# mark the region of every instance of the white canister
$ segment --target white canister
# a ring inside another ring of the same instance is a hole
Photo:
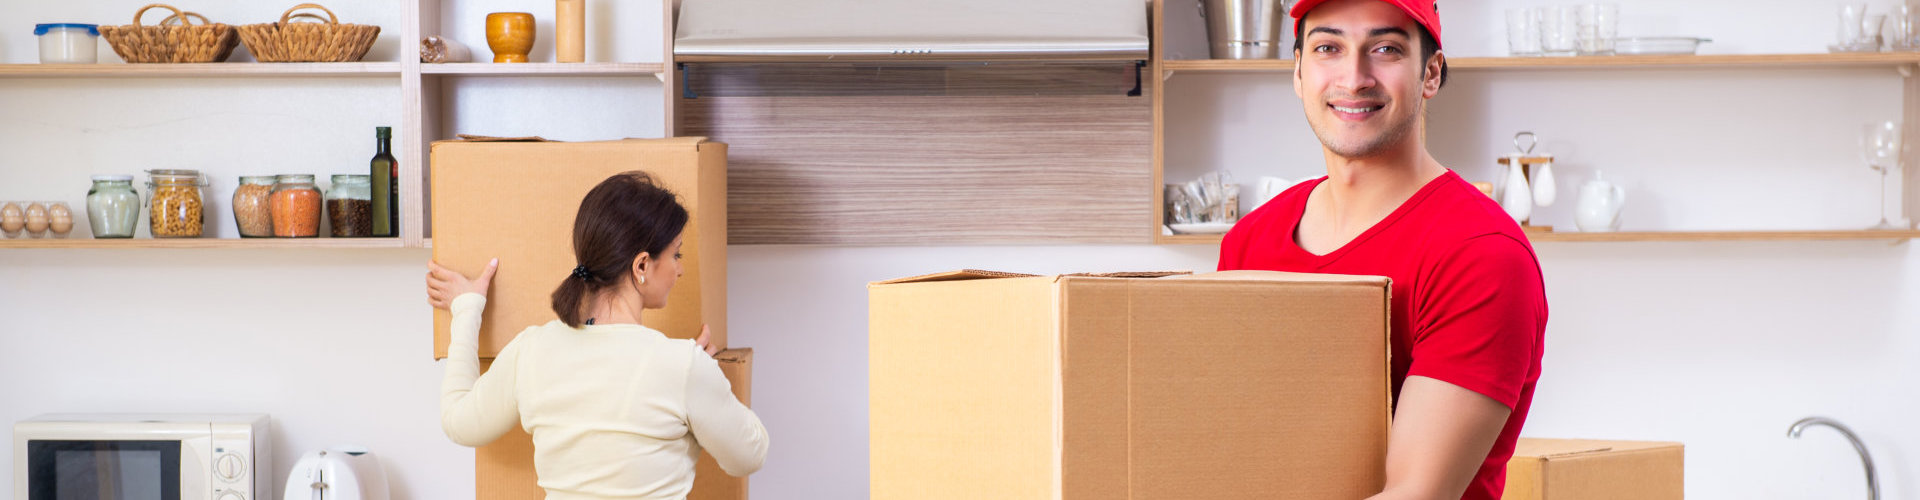
[[[98,26],[94,24],[60,23],[36,25],[34,33],[39,39],[41,63],[87,64],[97,63],[98,55],[97,42],[99,35]]]

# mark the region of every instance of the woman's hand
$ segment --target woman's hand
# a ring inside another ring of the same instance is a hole
[[[717,354],[721,350],[716,346],[710,345],[710,329],[707,325],[703,325],[702,331],[695,340],[696,346],[711,357]]]
[[[497,271],[498,259],[492,259],[477,279],[470,280],[457,272],[430,261],[426,279],[429,302],[434,308],[447,309],[455,298],[466,293],[477,293],[485,296],[488,292],[491,280]]]

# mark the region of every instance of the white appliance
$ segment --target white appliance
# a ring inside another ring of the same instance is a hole
[[[51,500],[72,498],[194,500],[271,500],[272,476],[269,417],[264,414],[48,414],[14,424],[14,498],[18,500]]]
[[[1142,60],[1149,57],[1148,3],[1138,0],[681,0],[673,48],[677,60],[697,62],[840,61],[1060,60]]]
[[[282,500],[389,500],[388,488],[384,471],[375,456],[364,447],[345,445],[308,452],[301,457],[292,468]]]

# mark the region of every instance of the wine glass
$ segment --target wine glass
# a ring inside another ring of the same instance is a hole
[[[1880,173],[1881,178],[1880,193],[1880,203],[1877,207],[1881,215],[1880,223],[1870,229],[1896,229],[1885,217],[1885,189],[1886,177],[1891,169],[1899,168],[1900,156],[1903,152],[1901,130],[1901,123],[1894,121],[1882,121],[1864,125],[1861,138],[1862,156],[1870,168]]]

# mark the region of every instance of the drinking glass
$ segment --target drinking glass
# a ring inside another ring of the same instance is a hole
[[[1614,42],[1616,37],[1618,24],[1618,5],[1609,3],[1583,4],[1577,8],[1578,26],[1578,35],[1577,42],[1579,55],[1610,55],[1614,53]]]
[[[1551,56],[1569,56],[1577,54],[1578,26],[1578,11],[1575,7],[1552,6],[1540,8],[1538,20],[1540,26],[1542,53]]]
[[[1886,194],[1886,177],[1890,170],[1900,168],[1900,156],[1903,152],[1901,130],[1902,126],[1900,122],[1892,121],[1881,121],[1864,125],[1861,138],[1862,156],[1870,168],[1880,173],[1881,178],[1879,211],[1881,215],[1880,222],[1870,229],[1896,229],[1885,216]]]
[[[1541,56],[1542,32],[1538,17],[1539,11],[1529,8],[1511,8],[1506,10],[1507,32],[1510,55],[1519,57]]]
[[[1844,52],[1856,51],[1863,38],[1862,28],[1864,28],[1866,3],[1845,3],[1838,7],[1837,43],[1833,51]]]

